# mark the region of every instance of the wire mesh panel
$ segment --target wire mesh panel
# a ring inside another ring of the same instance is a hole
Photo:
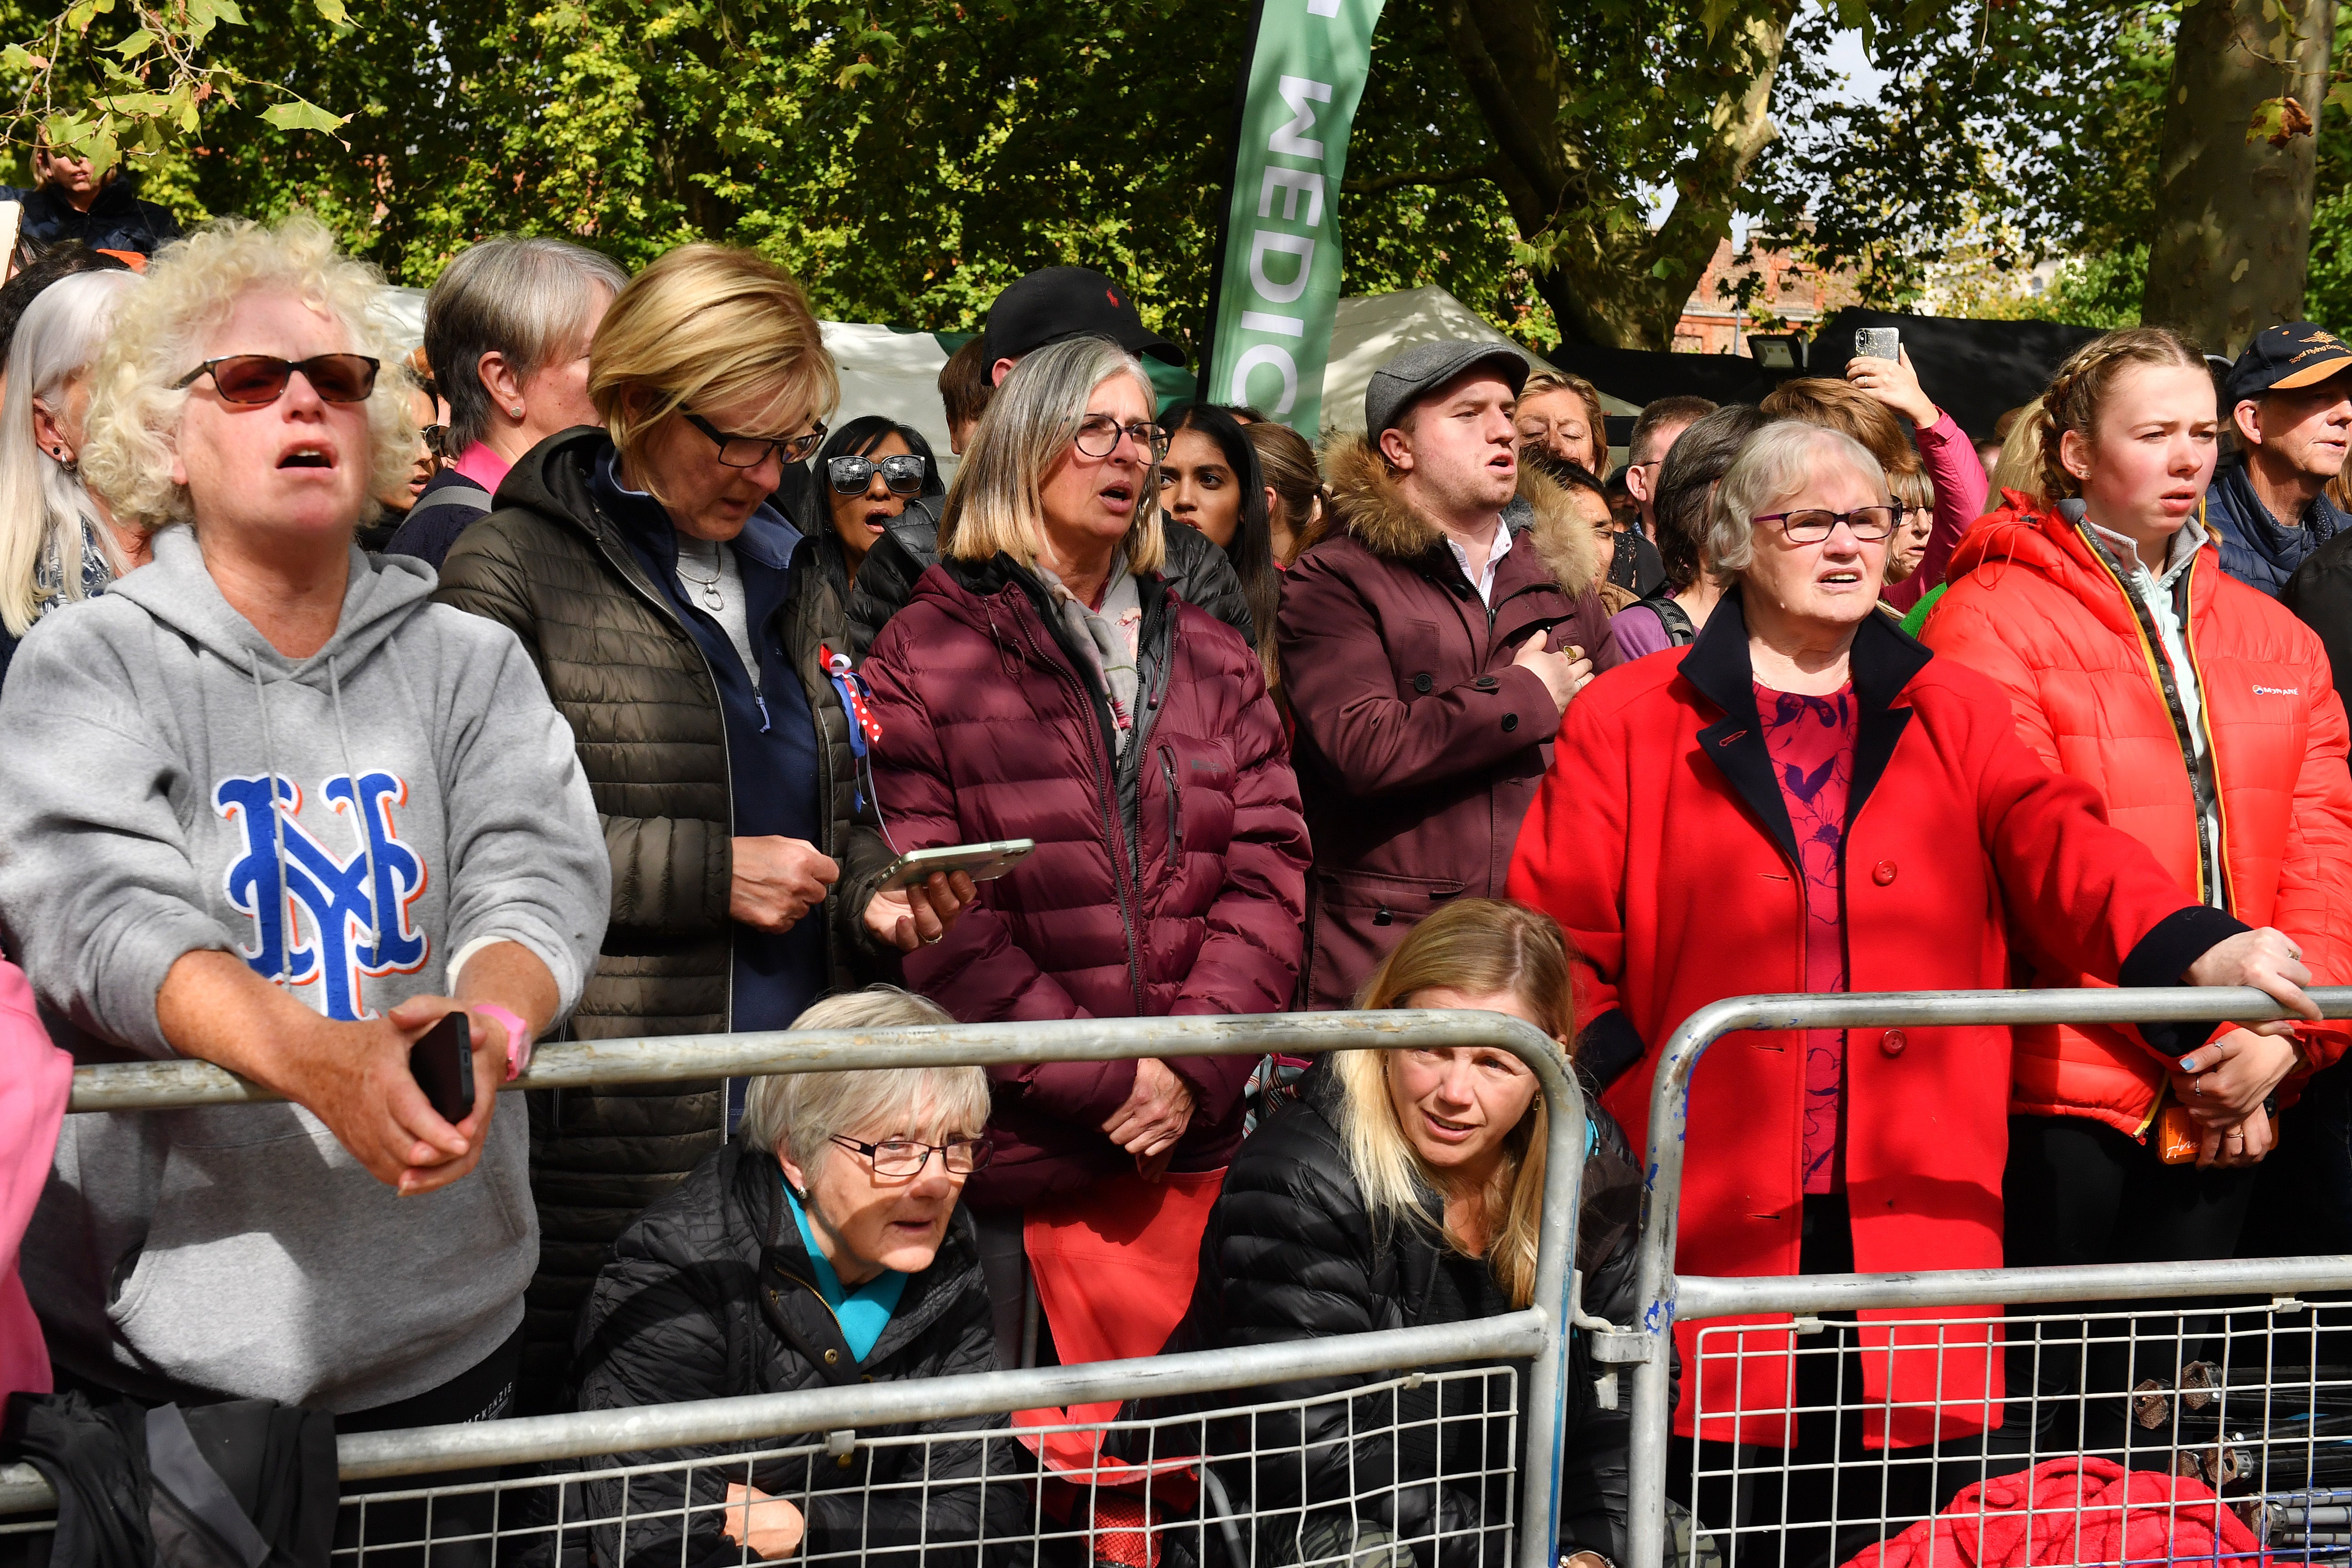
[[[1691,1413],[1669,1447],[1668,1494],[1696,1518],[1669,1551],[1694,1568],[1966,1568],[1994,1562],[2139,1564],[2268,1561],[2352,1563],[2352,1305],[2281,1299],[2258,1302],[2102,1303],[1857,1322],[1850,1316],[1699,1323],[1681,1386]]]
[[[401,1489],[344,1493],[335,1557],[339,1568],[572,1568],[787,1562],[808,1568],[1507,1568],[1518,1501],[1519,1371],[1504,1365],[1397,1376],[1310,1398],[1087,1421],[1081,1412],[1027,1412],[939,1429],[850,1432],[688,1455],[617,1456],[523,1476],[439,1478]]]

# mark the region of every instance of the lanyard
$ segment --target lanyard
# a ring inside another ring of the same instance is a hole
[[[880,826],[878,794],[872,785],[871,745],[880,740],[883,731],[873,715],[870,705],[871,692],[865,679],[854,670],[848,658],[820,644],[819,654],[822,666],[837,692],[849,721],[849,742],[854,760],[853,808],[864,813],[869,795],[874,799],[877,825]],[[881,826],[887,844],[889,840],[887,826]]]

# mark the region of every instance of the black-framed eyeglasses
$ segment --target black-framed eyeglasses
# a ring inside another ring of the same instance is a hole
[[[1784,513],[1755,515],[1750,521],[1755,523],[1779,522],[1792,543],[1810,543],[1826,541],[1839,523],[1844,523],[1859,542],[1880,542],[1891,537],[1902,521],[1902,509],[1893,505],[1882,504],[1860,507],[1843,513],[1822,509],[1808,509]]]
[[[978,1137],[953,1140],[942,1144],[931,1144],[908,1138],[893,1138],[878,1143],[865,1142],[842,1135],[835,1135],[829,1142],[867,1158],[879,1176],[911,1177],[921,1174],[934,1152],[942,1157],[944,1167],[950,1174],[968,1175],[986,1167],[992,1157],[993,1144],[985,1134]]]
[[[294,373],[300,372],[321,401],[350,405],[365,401],[373,392],[381,363],[376,358],[352,353],[329,353],[297,361],[262,354],[230,355],[206,360],[173,384],[184,389],[209,374],[223,400],[244,405],[268,405],[283,395]]]
[[[1080,452],[1090,457],[1107,458],[1116,450],[1122,434],[1133,440],[1139,449],[1149,450],[1155,458],[1166,456],[1171,437],[1166,428],[1148,420],[1124,425],[1114,416],[1104,414],[1091,414],[1082,420],[1073,439]]]
[[[827,431],[823,420],[813,421],[810,430],[799,436],[777,438],[747,437],[723,432],[699,415],[689,412],[683,415],[687,422],[714,442],[719,448],[719,459],[723,466],[746,469],[757,467],[773,452],[785,464],[802,461],[821,444]]]
[[[837,456],[827,460],[827,479],[833,490],[843,495],[855,495],[867,489],[876,471],[880,471],[890,492],[910,497],[919,493],[928,476],[928,461],[919,455],[899,454],[876,459],[860,456]]]

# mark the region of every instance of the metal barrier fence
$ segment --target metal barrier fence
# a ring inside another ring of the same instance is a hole
[[[1229,1018],[1104,1019],[1025,1025],[705,1036],[545,1045],[509,1090],[927,1065],[984,1065],[1212,1055],[1315,1055],[1346,1047],[1493,1047],[1528,1063],[1552,1110],[1533,1307],[1475,1321],[1181,1355],[341,1436],[347,1560],[376,1563],[430,1561],[511,1560],[508,1542],[599,1541],[596,1531],[717,1531],[729,1475],[780,1481],[785,1501],[821,1488],[816,1455],[871,1467],[882,1452],[920,1496],[1013,1484],[1022,1462],[1003,1432],[976,1447],[1007,1465],[934,1487],[930,1440],[873,1429],[1069,1406],[1233,1394],[1280,1381],[1396,1374],[1342,1394],[1339,1426],[1416,1457],[1346,1495],[1260,1510],[1234,1482],[1307,1464],[1311,1445],[1265,1440],[1268,1421],[1298,1423],[1318,1400],[1254,1405],[1208,1398],[1223,1415],[1074,1423],[1071,1431],[1170,1454],[1180,1432],[1198,1433],[1213,1462],[1199,1467],[1203,1500],[1171,1509],[1173,1480],[1154,1480],[1167,1540],[1220,1543],[1233,1568],[1275,1568],[1323,1557],[1368,1568],[1406,1568],[1415,1536],[1365,1535],[1360,1513],[1383,1514],[1417,1488],[1467,1486],[1489,1500],[1525,1454],[1536,1482],[1500,1505],[1517,1531],[1433,1524],[1423,1543],[1454,1560],[1552,1568],[1570,1329],[1607,1330],[1580,1312],[1571,1274],[1582,1153],[1582,1091],[1558,1045],[1524,1022],[1492,1013],[1400,1011]],[[206,1063],[172,1060],[78,1068],[70,1110],[79,1114],[265,1101],[277,1097]],[[0,1472],[0,1516],[55,1507],[39,1477],[21,1465]],[[495,1468],[540,1467],[538,1475],[358,1494],[353,1485]],[[1015,1535],[1025,1542],[1093,1539],[1099,1510],[1046,1528],[1034,1514]],[[1486,1361],[1527,1363],[1524,1389],[1514,1367],[1423,1374],[1421,1371]],[[893,1554],[910,1565],[930,1551],[920,1530]],[[591,1458],[606,1460],[593,1484],[562,1473]],[[756,1505],[735,1519],[755,1533],[775,1511]],[[1475,1392],[1460,1411],[1447,1406],[1447,1389]],[[642,1465],[614,1468],[618,1456],[664,1456]],[[1148,1547],[1155,1538],[1147,1518],[1129,1531]],[[648,1491],[676,1500],[632,1510]],[[1032,1464],[1024,1496],[1044,1496]],[[777,1440],[823,1433],[822,1445]],[[1358,1509],[1375,1491],[1387,1507]]]
[[[1629,1333],[1596,1337],[1597,1360],[1633,1363],[1630,1563],[1841,1565],[1955,1500],[1957,1524],[1908,1560],[1919,1568],[1978,1561],[2005,1531],[2064,1532],[2056,1561],[2168,1562],[2177,1534],[2206,1544],[2182,1560],[2289,1553],[2305,1560],[2352,1561],[2352,1305],[2303,1300],[2306,1292],[2352,1291],[2352,1258],[1763,1278],[1677,1278],[1673,1268],[1692,1070],[1720,1037],[1745,1029],[2268,1020],[2283,1014],[2259,991],[2166,990],[1787,995],[1731,998],[1695,1013],[1669,1039],[1653,1086],[1638,1294],[1643,1314]],[[1681,1370],[1683,1395],[1715,1442],[1670,1436],[1675,1322],[1704,1321]],[[1890,1367],[1930,1364],[1937,1369],[1927,1394],[1897,1398]],[[1920,1312],[1874,1334],[1842,1315],[1876,1307]],[[2313,992],[2329,1018],[2352,1016],[2352,987]],[[2000,1339],[2013,1365],[2003,1385],[1985,1376],[1987,1351]],[[2071,1476],[2026,1479],[2038,1463],[2082,1458]],[[1730,1384],[1731,1399],[1709,1409],[1702,1369]],[[1693,1516],[1670,1527],[1667,1501],[1675,1493]],[[1865,1363],[1874,1363],[1879,1394],[1863,1392]]]

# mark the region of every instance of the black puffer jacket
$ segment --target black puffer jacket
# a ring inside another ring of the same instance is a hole
[[[814,1283],[812,1266],[781,1193],[782,1173],[773,1156],[733,1141],[620,1235],[580,1324],[576,1362],[579,1409],[603,1410],[872,1382],[929,1378],[995,1370],[991,1313],[970,1215],[959,1209],[931,1268],[909,1279],[897,1310],[866,1359],[856,1361]],[[1024,1534],[1029,1509],[1023,1472],[1034,1469],[1002,1415],[866,1428],[846,1464],[824,1456],[755,1464],[750,1484],[802,1508],[808,1530],[798,1556],[929,1568],[1017,1568],[1030,1560]],[[583,1483],[591,1520],[620,1518],[626,1490],[627,1541],[614,1525],[590,1531],[597,1568],[655,1563],[689,1568],[745,1560],[720,1531],[726,1483],[745,1479],[739,1465]],[[766,1440],[624,1456],[628,1465],[698,1459],[801,1445],[790,1440]],[[690,1502],[695,1509],[683,1551],[677,1510]],[[929,1442],[874,1447],[873,1440],[916,1436]]]
[[[938,543],[939,498],[914,499],[869,551],[860,567],[847,602],[848,656],[861,665],[887,622],[912,599],[915,583],[940,558]],[[1166,552],[1160,574],[1179,598],[1239,631],[1247,646],[1256,647],[1256,639],[1243,586],[1223,551],[1189,525],[1165,524]]]
[[[1424,1227],[1402,1222],[1377,1234],[1338,1131],[1338,1083],[1320,1064],[1301,1083],[1301,1098],[1249,1138],[1231,1166],[1204,1236],[1199,1287],[1178,1342],[1203,1350],[1268,1343],[1496,1316],[1511,1308],[1485,1263],[1452,1252]],[[1539,1485],[1510,1450],[1507,1420],[1478,1415],[1505,1405],[1495,1380],[1466,1380],[1414,1391],[1333,1401],[1312,1408],[1304,1428],[1268,1415],[1212,1445],[1227,1452],[1254,1441],[1263,1457],[1218,1467],[1229,1491],[1246,1492],[1262,1521],[1306,1506],[1310,1537],[1322,1518],[1314,1506],[1356,1500],[1356,1518],[1387,1524],[1406,1540],[1437,1534],[1442,1552],[1418,1551],[1420,1568],[1500,1563],[1508,1531],[1511,1476]],[[1601,1410],[1580,1334],[1571,1353],[1559,1552],[1590,1550],[1625,1562],[1631,1399]],[[1593,1143],[1583,1172],[1578,1250],[1587,1310],[1621,1323],[1631,1321],[1640,1197],[1639,1166],[1616,1121],[1592,1103]],[[1376,1379],[1303,1379],[1252,1393],[1255,1400],[1311,1399]],[[1295,1561],[1280,1529],[1266,1529],[1278,1561]],[[1524,1410],[1528,1366],[1520,1363],[1517,1404]],[[1437,1485],[1411,1485],[1440,1474],[1452,1478]]]
[[[572,728],[613,860],[613,905],[602,953],[568,1027],[578,1039],[718,1032],[730,1029],[732,795],[719,689],[700,648],[591,495],[592,465],[610,443],[602,428],[583,426],[551,437],[525,455],[499,487],[497,510],[466,529],[443,563],[438,600],[510,626],[534,659],[553,701]],[[612,1240],[632,1218],[671,1188],[725,1138],[720,1085],[709,1082],[554,1090],[531,1095],[532,1183],[541,1226],[541,1266],[527,1300],[524,1411],[541,1412],[557,1385],[579,1308]],[[817,723],[824,851],[843,864],[845,888],[854,868],[880,879],[864,857],[889,858],[877,837],[857,833],[848,721],[817,660],[819,645],[840,633],[847,580],[827,531],[802,551],[814,569],[796,572],[778,630]],[[837,897],[825,909],[836,985],[854,982],[843,961],[871,952],[860,922]]]

